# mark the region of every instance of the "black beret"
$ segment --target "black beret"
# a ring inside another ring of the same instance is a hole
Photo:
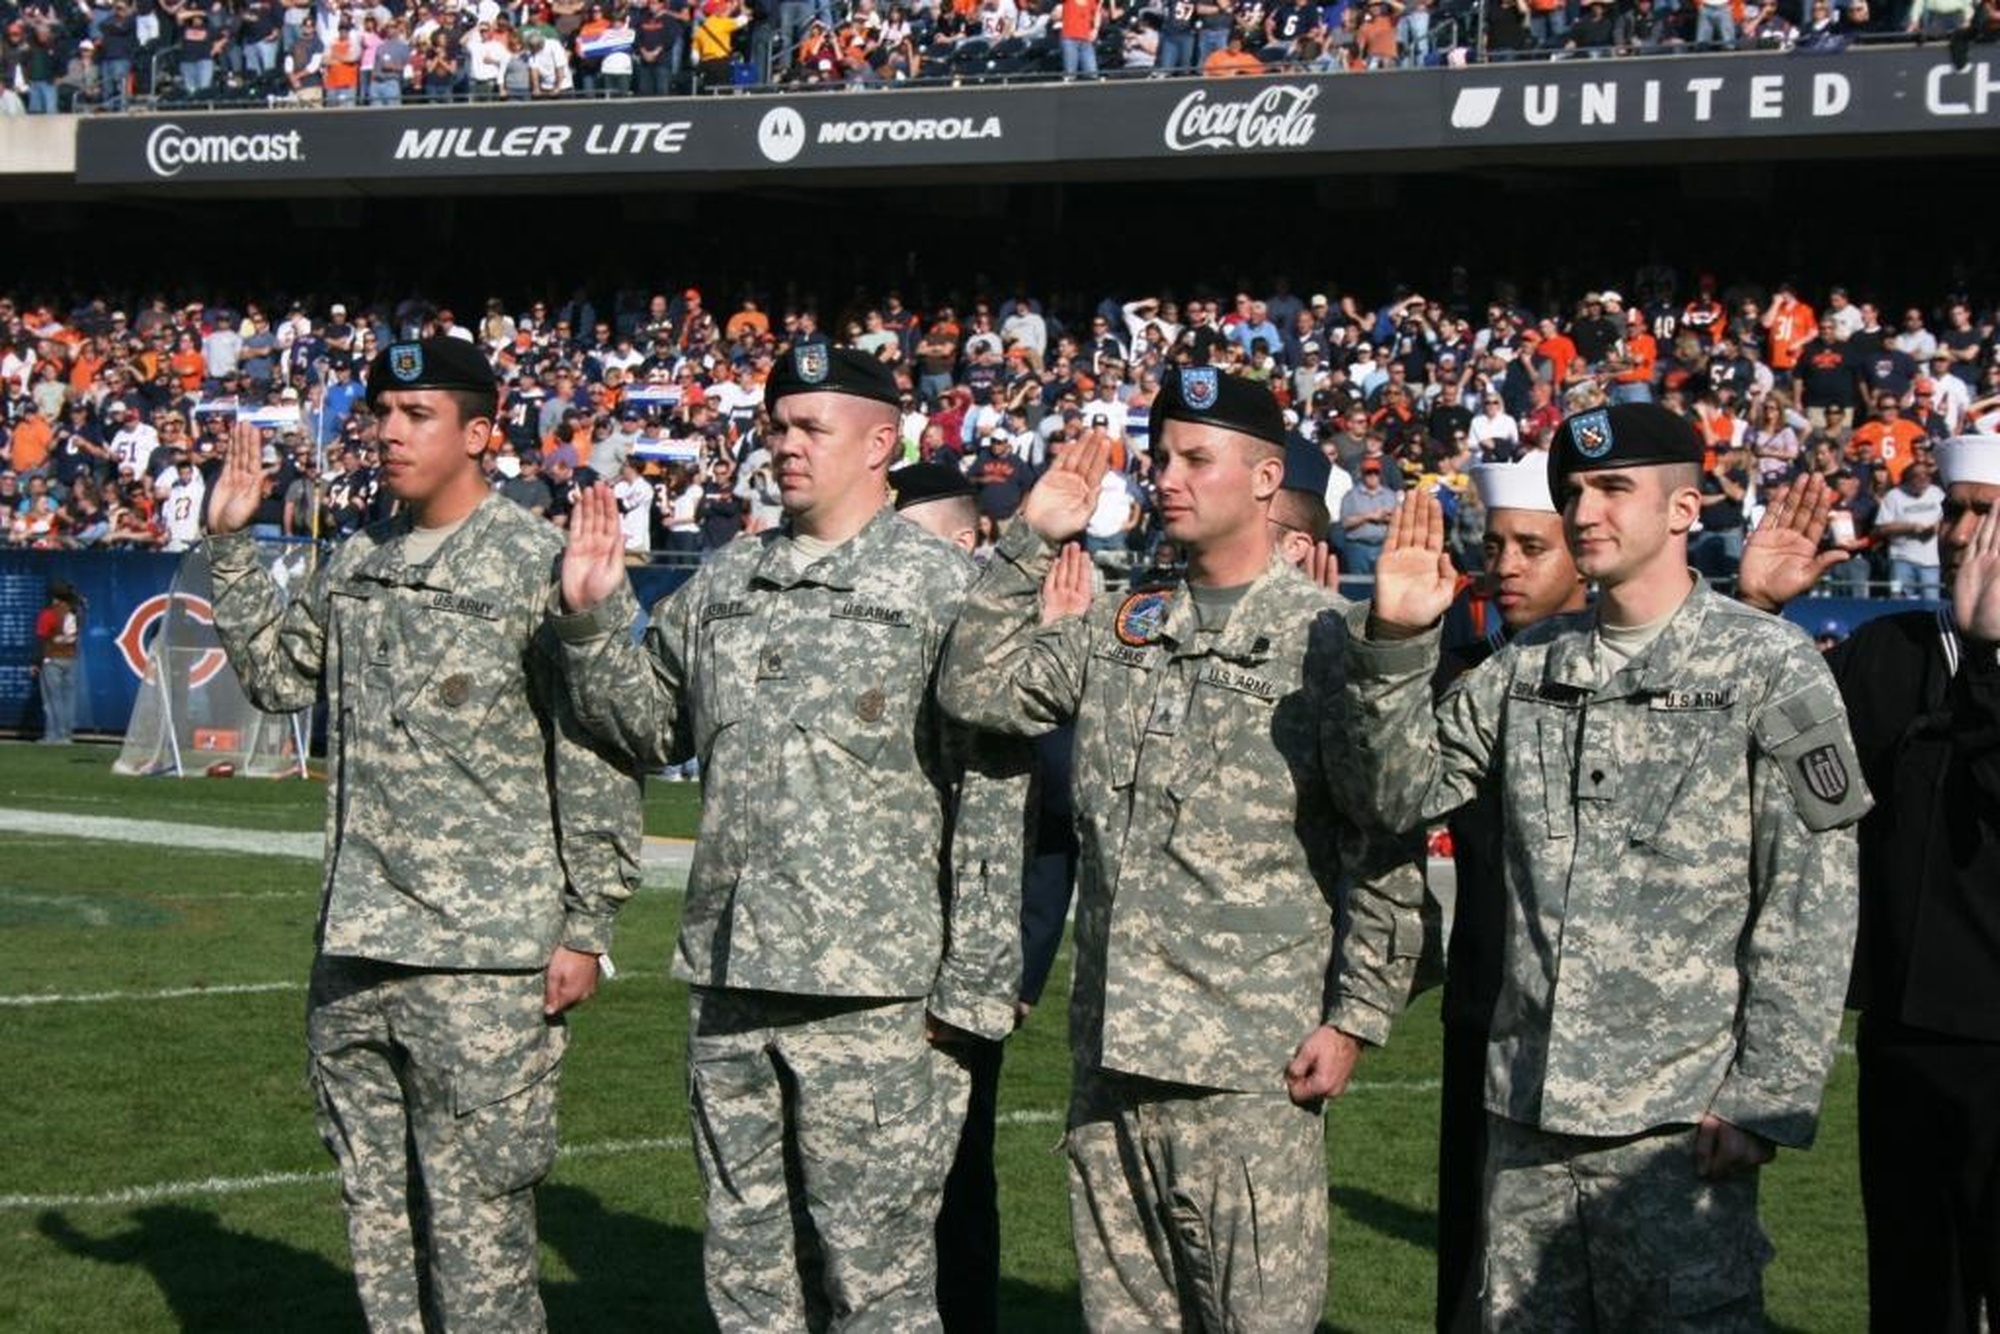
[[[931,462],[916,462],[889,471],[888,480],[894,496],[894,508],[899,511],[914,505],[930,501],[962,496],[970,497],[976,494],[976,488],[957,467]]]
[[[1702,464],[1706,446],[1693,424],[1667,409],[1651,403],[1629,403],[1588,410],[1566,418],[1557,429],[1550,449],[1549,476],[1551,496],[1559,509],[1565,505],[1565,482],[1569,473],[1683,463]]]
[[[497,378],[485,355],[471,342],[448,336],[436,336],[423,339],[393,342],[384,347],[371,362],[365,382],[365,397],[373,405],[384,392],[399,390],[434,389],[472,391],[499,398]]]
[[[824,344],[810,344],[793,348],[775,363],[765,383],[765,403],[770,406],[786,395],[813,392],[831,392],[867,398],[893,406],[901,405],[902,395],[890,368],[880,359],[859,349],[830,347]]]
[[[1170,367],[1151,406],[1149,439],[1156,446],[1162,441],[1165,422],[1176,420],[1219,427],[1252,435],[1282,449],[1286,444],[1287,436],[1279,404],[1267,388],[1260,383],[1225,374],[1214,366]]]
[[[1323,451],[1315,445],[1298,441],[1287,444],[1282,488],[1324,498],[1331,473],[1331,464]]]

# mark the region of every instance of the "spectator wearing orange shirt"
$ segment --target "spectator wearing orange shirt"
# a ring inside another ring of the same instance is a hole
[[[1095,76],[1098,72],[1095,49],[1102,25],[1102,11],[1100,0],[1060,0],[1062,57],[1064,75],[1071,76],[1081,73]]]
[[[1567,387],[1571,368],[1578,356],[1576,344],[1558,326],[1553,318],[1544,318],[1538,325],[1540,340],[1534,351],[1535,360],[1549,362],[1548,380],[1560,391]]]
[[[753,336],[760,337],[768,333],[770,329],[769,317],[761,309],[755,299],[745,298],[741,304],[741,308],[729,318],[725,330],[725,337],[732,342],[743,337],[746,331]]]
[[[48,462],[53,431],[33,397],[22,401],[22,416],[12,431],[8,452],[8,467],[23,480],[42,474]]]
[[[1568,7],[1564,0],[1528,0],[1528,29],[1534,46],[1543,49],[1553,49],[1562,45],[1569,26]]]
[[[1232,28],[1223,48],[1212,53],[1203,63],[1203,72],[1210,76],[1254,75],[1264,73],[1266,67],[1257,56],[1245,50],[1242,31]]]
[[[1886,472],[1892,484],[1900,483],[1904,471],[1915,456],[1916,447],[1930,443],[1925,427],[1907,419],[1895,397],[1884,395],[1877,399],[1875,417],[1855,430],[1849,439],[1847,450],[1850,461]]]
[[[178,336],[175,349],[169,359],[168,367],[182,394],[199,394],[206,374],[206,364],[193,334],[184,332]]]
[[[1366,16],[1359,25],[1356,40],[1360,56],[1371,70],[1396,66],[1400,52],[1397,34],[1397,19],[1404,6],[1397,0],[1371,0]]]
[[[1634,308],[1627,316],[1624,339],[1613,356],[1613,363],[1617,368],[1608,392],[1611,403],[1651,402],[1658,358],[1658,344],[1648,327],[1644,313]]]
[[[1815,337],[1819,323],[1813,307],[1798,297],[1791,283],[1780,283],[1769,309],[1762,315],[1762,323],[1767,333],[1768,361],[1778,385],[1788,385],[1805,346]]]
[[[322,83],[326,103],[330,105],[352,105],[357,97],[360,79],[361,57],[361,42],[350,21],[342,20],[336,38],[326,51]]]

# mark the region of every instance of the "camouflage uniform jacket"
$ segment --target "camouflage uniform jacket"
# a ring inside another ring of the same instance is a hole
[[[813,562],[779,531],[734,541],[653,611],[642,647],[630,641],[637,605],[625,589],[587,613],[554,617],[577,713],[593,731],[651,768],[694,754],[703,764],[702,814],[677,948],[676,975],[697,985],[823,996],[927,997],[937,1018],[995,1039],[1011,1031],[1020,972],[1019,893],[1025,823],[1027,747],[973,749],[968,732],[942,724],[930,688],[944,637],[974,570],[967,557],[884,509],[853,539]]]
[[[1414,917],[1424,889],[1416,865],[1377,838],[1366,845],[1330,801],[1322,757],[1339,697],[1340,620],[1320,614],[1341,604],[1276,557],[1234,608],[1221,635],[1196,641],[1194,608],[1185,586],[1100,597],[1089,615],[1039,627],[1036,600],[1054,550],[1017,520],[966,602],[946,656],[939,695],[949,713],[977,727],[1031,735],[1076,719],[1074,801],[1081,848],[1071,1040],[1079,1065],[1218,1089],[1281,1093],[1283,1070],[1299,1042],[1323,1021],[1379,1043],[1407,994],[1422,931]],[[1335,919],[1343,851],[1379,859],[1352,876],[1351,926],[1336,970]]]
[[[407,522],[396,519],[372,526],[336,548],[301,595],[286,603],[259,564],[256,542],[242,533],[210,538],[216,630],[250,700],[265,711],[289,711],[311,705],[323,680],[328,702],[328,774],[325,877],[319,945],[324,953],[425,967],[489,970],[541,968],[558,942],[589,953],[609,950],[614,917],[639,881],[640,789],[635,777],[592,747],[575,722],[557,676],[558,657],[543,624],[560,534],[507,501],[484,500],[427,565],[407,566],[402,555]]]
[[[1709,1112],[1783,1145],[1809,1144],[1838,1027],[1855,926],[1856,822],[1870,805],[1839,695],[1822,661],[1802,632],[1697,585],[1656,640],[1600,686],[1593,611],[1560,616],[1531,628],[1430,703],[1437,634],[1386,643],[1365,640],[1366,608],[1349,613],[1348,690],[1361,797],[1393,827],[1413,827],[1447,814],[1471,799],[1490,770],[1499,782],[1505,887],[1505,957],[1488,1047],[1487,1108],[1516,1121],[1562,1133],[1609,1136],[1692,1122]]]

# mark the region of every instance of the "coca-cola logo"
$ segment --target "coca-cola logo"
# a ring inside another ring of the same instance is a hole
[[[1248,150],[1308,147],[1316,129],[1316,114],[1309,110],[1320,94],[1318,86],[1281,84],[1265,87],[1247,99],[1211,101],[1209,89],[1199,88],[1182,97],[1168,117],[1164,131],[1165,146],[1176,152],[1200,148],[1229,148]]]

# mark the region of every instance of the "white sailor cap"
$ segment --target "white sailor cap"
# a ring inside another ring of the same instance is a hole
[[[1940,482],[1946,486],[1958,483],[2000,485],[2000,435],[1962,435],[1946,440],[1937,449]]]
[[[1536,452],[1516,462],[1476,464],[1469,471],[1482,505],[1487,509],[1512,509],[1551,513],[1557,512],[1551,496],[1546,453]]]

